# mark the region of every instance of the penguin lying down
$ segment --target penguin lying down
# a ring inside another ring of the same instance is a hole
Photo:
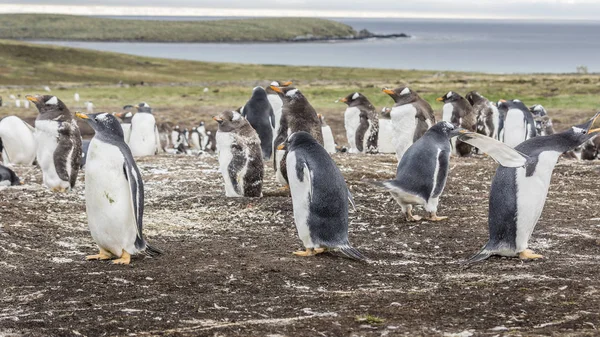
[[[0,165],[0,187],[5,186],[14,186],[21,185],[23,184],[13,170],[1,164]]]

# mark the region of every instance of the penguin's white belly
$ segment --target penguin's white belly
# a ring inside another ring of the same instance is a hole
[[[492,122],[494,129],[492,133],[488,131],[487,135],[495,139],[499,139],[499,136],[498,131],[500,122],[499,119],[499,112],[497,107],[490,103],[490,107],[492,110]]]
[[[288,185],[281,171],[281,160],[285,154],[285,150],[276,150],[275,154],[276,158],[276,163],[275,161],[276,167],[276,181],[284,185]]]
[[[335,153],[336,151],[334,138],[330,127],[328,125],[323,127],[322,128],[322,132],[324,144],[324,147],[328,153]]]
[[[129,146],[134,157],[139,156],[146,156],[155,155],[157,148],[157,140],[155,130],[155,119],[153,115],[149,113],[138,113],[133,116],[132,122]]]
[[[19,118],[15,116],[8,116],[0,121],[0,137],[2,141],[4,149],[3,152],[3,160],[5,165],[11,164],[30,165],[34,162],[36,155],[36,150],[37,146],[35,136],[28,126]]]
[[[416,122],[416,117],[417,109],[411,104],[405,104],[405,105],[394,107],[390,113],[393,131],[392,142],[393,143],[398,161],[400,161],[407,149],[413,144],[413,140],[417,123]]]
[[[392,124],[391,120],[387,119],[380,119],[379,122],[378,145],[378,153],[395,153],[395,148],[393,144],[393,131]]]
[[[179,133],[175,131],[172,131],[171,134],[171,143],[174,144],[174,146],[178,143]]]
[[[194,132],[191,136],[191,144],[194,150],[199,150],[201,149],[200,144],[200,138],[198,133]]]
[[[129,123],[122,123],[121,126],[123,131],[125,143],[128,144],[129,144],[131,132],[131,124]]]
[[[279,129],[282,112],[283,102],[281,98],[276,94],[268,94],[267,97],[270,104],[273,110],[275,118],[275,125],[274,132],[276,133]]]
[[[304,168],[303,177],[304,177],[303,182],[299,180],[296,173],[296,156],[294,151],[288,153],[286,163],[287,163],[288,177],[292,199],[294,218],[298,234],[306,249],[307,248],[315,248],[310,235],[310,229],[308,223],[309,214],[311,185],[310,172],[307,168]]]
[[[200,131],[199,129],[199,133],[202,135],[201,146],[201,150],[205,150],[209,140],[208,137],[207,133],[204,130]]]
[[[37,144],[37,160],[43,174],[43,182],[45,186],[53,189],[55,188],[70,189],[70,182],[62,180],[57,173],[54,162],[54,153],[57,148],[59,135],[58,130],[59,124],[55,121],[42,120],[35,123],[36,129],[35,136]],[[70,167],[70,164],[66,165]]]
[[[527,248],[529,239],[536,224],[542,212],[547,196],[553,170],[561,153],[553,151],[544,151],[539,155],[538,160],[534,174],[527,178],[525,168],[516,168],[516,175],[517,197],[517,217],[516,222],[517,226],[516,239],[516,253],[521,252]]]
[[[124,158],[118,147],[100,141],[95,138],[90,143],[87,157],[85,179],[85,192],[88,223],[92,237],[100,248],[107,250],[116,256],[120,257],[123,249],[131,255],[139,252],[135,247],[135,242],[137,235],[137,228],[130,186],[124,172]]]
[[[523,114],[523,111],[516,109],[510,109],[507,113],[505,121],[503,130],[504,134],[504,143],[514,148],[525,140],[527,136],[527,128]]]
[[[357,147],[356,140],[356,132],[360,124],[360,110],[356,107],[349,107],[345,110],[344,117],[344,123],[346,131],[349,147],[349,153],[358,153],[360,152]]]
[[[446,122],[450,123],[452,119],[453,109],[453,105],[449,103],[445,103],[447,104],[444,104],[443,109],[442,120]]]
[[[229,132],[225,132],[217,131],[216,136],[217,149],[218,153],[219,166],[219,170],[223,176],[225,188],[225,193],[227,197],[242,197],[235,190],[232,183],[229,173],[229,165],[233,158],[233,154],[231,148],[234,142],[234,136]]]

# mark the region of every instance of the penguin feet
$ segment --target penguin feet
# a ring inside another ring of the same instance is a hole
[[[438,221],[442,221],[448,219],[448,217],[447,216],[443,216],[441,217],[437,216],[436,212],[431,212],[429,216],[429,217],[426,218],[426,220],[437,222]]]
[[[289,192],[290,190],[290,189],[289,185],[286,185],[282,187],[281,186],[280,191],[285,192]]]
[[[538,259],[543,258],[543,256],[538,254],[536,254],[531,250],[527,249],[519,253],[519,258],[524,260],[529,259]]]
[[[112,254],[102,249],[100,249],[99,252],[99,254],[86,256],[86,260],[108,260],[112,258]]]
[[[59,187],[55,187],[51,189],[53,191],[51,192],[66,193],[67,191],[67,189],[65,188]]]
[[[406,218],[406,221],[410,222],[414,222],[422,220],[422,217],[417,215],[413,215],[412,212],[413,211],[409,209],[405,214]]]
[[[131,256],[131,255],[124,250],[123,250],[120,258],[113,261],[113,264],[119,264],[128,265],[130,264]]]
[[[307,247],[305,251],[299,251],[293,252],[294,255],[299,256],[304,256],[304,257],[316,255],[322,253],[323,253],[327,250],[324,248],[316,248],[314,249],[308,248]]]

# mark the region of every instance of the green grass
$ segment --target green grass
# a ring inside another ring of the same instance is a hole
[[[63,15],[33,14],[6,14],[0,16],[0,38],[13,39],[70,40],[93,41],[134,41],[157,42],[212,42],[273,41],[290,40],[300,36],[311,35],[315,37],[326,38],[353,36],[357,34],[350,26],[332,20],[309,18],[269,18],[201,21],[172,21],[116,19]]]

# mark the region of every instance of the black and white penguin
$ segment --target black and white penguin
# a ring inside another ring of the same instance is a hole
[[[0,164],[0,187],[13,186],[21,185],[22,183],[19,178],[15,173],[14,171],[7,167]]]
[[[536,136],[536,130],[533,116],[527,107],[518,99],[512,100],[499,100],[498,107],[500,115],[500,140],[512,147],[515,147],[526,140]]]
[[[205,122],[201,121],[198,126],[197,129],[200,136],[201,137],[200,146],[203,151],[207,151],[207,146],[209,142],[209,136],[205,126]]]
[[[329,125],[326,123],[325,118],[322,114],[318,114],[321,124],[321,129],[323,137],[324,147],[329,154],[335,153],[336,151],[336,146],[334,137],[331,129]]]
[[[125,142],[129,144],[130,137],[131,131],[131,124],[134,114],[134,112],[130,111],[123,111],[119,113],[115,113],[114,115],[120,119],[121,119],[121,125],[123,130]],[[124,110],[128,108],[133,106],[126,106],[125,105]]]
[[[393,129],[390,114],[392,109],[384,106],[381,111],[379,119],[378,142],[378,153],[395,153],[395,148],[393,144]]]
[[[246,119],[241,116],[237,111],[226,111],[213,118],[218,122],[218,130],[216,136],[216,142],[218,154],[220,170],[224,180],[225,186],[225,192],[227,197],[261,197],[264,171],[264,167],[259,136]]]
[[[177,147],[175,145],[177,142],[179,138],[180,132],[180,127],[179,125],[175,125],[172,129],[170,135],[170,140],[172,145],[173,143],[173,148]]]
[[[535,259],[543,257],[528,250],[528,242],[542,212],[547,196],[553,170],[559,158],[563,153],[581,145],[600,132],[600,128],[591,129],[600,112],[587,122],[580,125],[574,126],[563,132],[547,136],[537,137],[527,140],[516,146],[515,150],[520,152],[526,160],[524,167],[510,168],[499,166],[493,179],[490,193],[488,222],[489,234],[489,240],[482,250],[465,262],[470,263],[484,260],[493,255],[510,256],[518,256],[522,259]]]
[[[275,122],[275,117],[272,106],[269,102],[265,89],[259,86],[254,88],[250,100],[246,103],[242,109],[242,114],[256,131],[260,139],[263,159],[269,160],[273,151],[273,145]]]
[[[289,135],[295,132],[302,131],[308,132],[316,139],[319,144],[323,145],[323,140],[321,127],[321,123],[315,110],[298,88],[288,87],[283,88],[271,86],[271,89],[279,93],[284,103],[280,122],[280,126],[274,142],[275,147],[283,143]],[[278,182],[287,186],[287,177],[285,161],[285,151],[278,150],[274,158],[275,162],[276,178]]]
[[[394,146],[397,158],[399,162],[407,149],[428,130],[431,126],[435,124],[435,117],[431,106],[415,92],[406,86],[392,90],[384,87],[383,92],[387,94],[394,100],[395,104],[390,113],[393,131],[392,142]]]
[[[507,166],[522,166],[526,162],[519,153],[506,145],[496,140],[459,127],[444,121],[433,126],[405,152],[397,168],[396,179],[376,184],[386,188],[401,207],[407,221],[419,221],[421,217],[412,215],[413,206],[423,206],[428,215],[427,220],[432,221],[439,221],[447,218],[437,216],[438,203],[445,186],[449,169],[449,163],[451,148],[449,140],[457,136],[460,140],[479,147],[500,163]]]
[[[171,147],[172,143],[170,140],[171,135],[173,127],[173,124],[170,122],[163,122],[158,125],[157,128],[159,136],[160,147],[162,151],[163,152],[167,152],[167,150]]]
[[[213,153],[217,151],[216,136],[216,132],[210,131],[206,131],[207,137],[207,142],[205,148],[204,146],[204,151],[209,151],[213,152]]]
[[[193,152],[198,153],[201,151],[201,136],[199,132],[198,131],[197,127],[194,127],[191,129],[189,142],[190,148]]]
[[[294,218],[299,236],[306,250],[293,253],[299,256],[309,256],[325,252],[329,250],[338,251],[347,257],[358,260],[366,259],[360,252],[351,246],[348,240],[348,206],[351,196],[345,181],[338,167],[324,148],[309,133],[301,131],[290,135],[284,144],[278,148],[287,150],[287,158],[286,162],[292,199]]]
[[[344,124],[349,146],[349,153],[377,153],[377,145],[379,125],[379,120],[375,108],[371,103],[366,96],[358,92],[355,92],[343,98],[339,99],[339,101],[347,104],[348,106],[344,114]]]
[[[444,103],[443,108],[442,120],[451,123],[456,126],[471,131],[476,131],[477,125],[477,116],[474,111],[472,106],[466,99],[456,92],[450,91],[443,96],[437,98],[436,100]],[[459,156],[467,156],[471,154],[473,149],[469,144],[463,143],[459,140],[454,138],[452,140],[452,146],[453,154]]]
[[[87,156],[89,148],[90,140],[83,140],[82,143],[82,159],[80,164],[80,168],[84,169],[87,160]]]
[[[39,112],[35,122],[35,135],[37,146],[36,158],[43,174],[43,184],[54,191],[67,191],[75,186],[82,157],[82,140],[79,128],[72,114],[65,104],[55,96],[47,95],[28,96],[25,97],[36,106]]]
[[[529,109],[533,116],[535,124],[536,130],[536,134],[539,136],[543,136],[550,135],[555,133],[553,126],[552,120],[543,106],[539,104],[537,104],[530,107]]]
[[[176,151],[176,153],[181,154],[188,154],[189,144],[188,139],[188,135],[189,131],[186,129],[177,128],[178,134],[176,141],[173,146]]]
[[[147,244],[142,235],[144,206],[144,187],[142,177],[131,152],[124,140],[123,131],[117,119],[112,115],[107,113],[87,114],[77,113],[77,117],[86,121],[95,130],[95,135],[90,143],[88,151],[85,174],[85,193],[87,217],[91,235],[99,248],[99,254],[87,256],[86,260],[105,260],[116,258],[113,264],[129,264],[132,255],[143,252],[152,256],[160,254],[159,250]]]
[[[5,165],[17,164],[24,165],[32,165],[35,160],[37,145],[34,134],[35,129],[18,117],[14,116],[8,116],[0,120],[0,152]]]
[[[470,91],[465,97],[473,107],[474,112],[477,117],[477,132],[479,133],[495,139],[499,139],[498,134],[500,123],[500,115],[498,109],[495,105],[482,95],[475,91]]]
[[[143,102],[136,107],[138,111],[133,117],[131,121],[131,132],[128,144],[134,157],[155,155],[161,147],[155,117],[153,116],[151,107],[147,103]]]
[[[275,118],[275,126],[273,131],[275,135],[279,129],[280,121],[282,113],[283,101],[279,94],[279,92],[271,88],[273,87],[282,88],[288,87],[292,85],[292,81],[273,81],[270,85],[266,87],[267,97],[272,108]]]

